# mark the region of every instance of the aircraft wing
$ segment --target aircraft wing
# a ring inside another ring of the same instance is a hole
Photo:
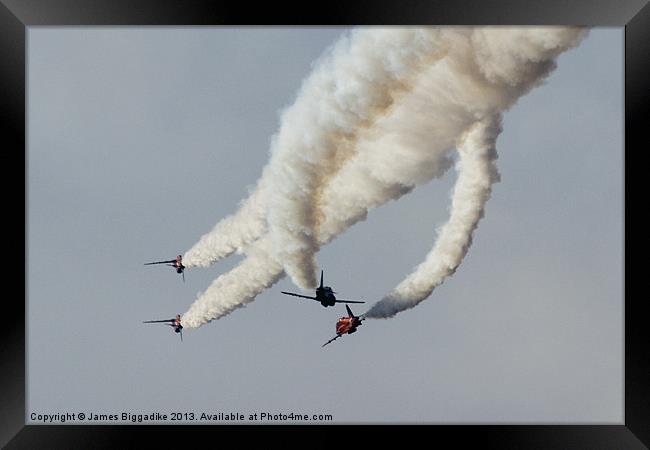
[[[341,336],[343,335],[341,334],[337,334],[337,335],[328,341],[324,344],[321,346],[323,347],[327,345],[335,340]]]
[[[365,301],[356,301],[342,300],[338,300],[338,299],[334,301],[338,303],[365,303]]]
[[[172,322],[176,319],[167,319],[165,320],[159,320],[143,321],[143,323],[159,323]]]
[[[293,293],[282,291],[280,291],[284,294],[298,297],[310,299],[317,300],[317,298],[315,297],[301,295]]]
[[[144,265],[160,264],[173,263],[177,260],[168,260],[166,261],[161,261],[146,263]]]

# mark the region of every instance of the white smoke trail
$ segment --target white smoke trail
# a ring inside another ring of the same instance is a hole
[[[228,314],[234,310],[241,307],[254,300],[257,295],[280,280],[284,275],[282,267],[270,254],[270,240],[268,236],[257,241],[247,251],[248,255],[240,264],[230,271],[220,276],[205,290],[182,316],[183,327],[195,328]]]
[[[216,224],[212,230],[201,237],[199,241],[183,255],[183,262],[186,267],[207,267],[235,252],[241,252],[245,246],[258,239],[267,232],[266,217],[269,181],[265,170],[255,189],[245,201],[241,203],[239,210],[234,214],[226,217]]]
[[[223,275],[193,304],[183,320],[196,326],[219,317],[246,303],[283,276],[283,268],[300,287],[315,285],[314,256],[320,247],[366,216],[370,209],[410,192],[414,187],[442,174],[453,164],[452,149],[469,133],[462,146],[459,178],[454,193],[451,216],[428,258],[388,296],[371,308],[367,317],[389,317],[420,302],[458,266],[467,249],[496,175],[492,162],[501,113],[513,105],[518,98],[540,83],[554,69],[556,56],[579,43],[586,32],[576,28],[543,27],[539,28],[459,28],[437,29],[436,33],[396,34],[418,49],[415,61],[427,61],[426,66],[417,63],[401,65],[404,71],[398,76],[390,75],[381,59],[363,58],[364,52],[381,53],[370,36],[390,36],[382,30],[369,29],[355,36],[362,36],[366,45],[353,46],[354,38],[336,47],[304,85],[295,105],[285,112],[279,134],[275,137],[268,181],[265,206],[261,202],[251,215],[260,218],[265,210],[269,233],[257,242],[242,240],[239,230],[235,234],[237,245],[225,246],[228,235],[215,247],[234,248],[244,242],[252,242],[246,251],[251,256],[229,274]],[[339,61],[356,61],[364,71],[337,70]],[[253,226],[256,232],[246,235],[258,237],[264,233],[264,226]],[[230,286],[229,296],[223,296],[218,286]],[[351,72],[353,81],[343,82]],[[374,64],[360,64],[370,59]],[[345,58],[346,52],[356,58]]]
[[[472,235],[484,213],[484,206],[490,196],[492,184],[500,179],[495,164],[497,156],[495,146],[496,138],[500,132],[500,117],[477,123],[460,141],[459,150],[460,158],[457,164],[458,178],[453,193],[450,218],[442,228],[433,248],[422,263],[388,295],[374,305],[364,316],[371,318],[388,318],[403,310],[413,307],[430,295],[434,288],[442,283],[444,279],[453,274],[465,255],[472,242]]]

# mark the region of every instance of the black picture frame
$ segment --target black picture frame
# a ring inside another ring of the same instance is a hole
[[[371,0],[322,4],[288,2],[284,5],[273,2],[250,5],[243,2],[196,0],[0,0],[0,105],[2,134],[7,150],[4,155],[12,156],[12,170],[4,173],[24,173],[22,206],[14,183],[9,183],[4,197],[16,202],[14,213],[6,216],[5,247],[7,284],[17,284],[11,280],[16,258],[25,269],[24,300],[27,301],[26,218],[27,169],[26,164],[26,77],[26,34],[28,26],[103,25],[345,25],[379,24],[384,25],[420,24],[445,25],[568,25],[625,27],[625,200],[634,180],[643,178],[633,176],[634,155],[640,154],[648,140],[642,130],[650,95],[650,7],[647,0],[552,0],[543,2],[506,0],[494,1],[448,1],[408,0],[397,2]],[[644,296],[632,296],[626,268],[632,267],[630,239],[630,207],[625,209],[625,363],[625,417],[622,425],[572,425],[416,426],[429,442],[444,442],[449,439],[457,445],[478,444],[483,448],[524,448],[619,449],[647,448],[650,443],[650,343]],[[25,425],[25,328],[25,304],[10,296],[5,303],[0,352],[0,445],[9,448],[131,448],[139,440],[146,440],[149,444],[178,442],[181,433],[199,442],[214,433],[228,432],[235,438],[250,438],[250,426],[195,426],[189,431],[171,426]],[[306,428],[336,438],[340,428],[292,426],[286,427],[255,427],[256,431],[270,436],[290,431],[299,440]],[[401,426],[396,430],[389,426],[363,430],[351,430],[355,435],[398,436],[414,431],[415,426]],[[12,218],[21,215],[26,221],[22,225]],[[19,248],[18,236],[23,236],[23,249]]]

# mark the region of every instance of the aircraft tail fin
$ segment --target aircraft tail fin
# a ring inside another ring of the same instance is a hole
[[[323,270],[321,270],[320,288],[322,289],[323,287]]]
[[[355,317],[350,308],[346,303],[346,308],[349,316],[351,317]]]

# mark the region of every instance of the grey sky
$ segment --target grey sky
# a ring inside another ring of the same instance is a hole
[[[594,29],[578,47],[562,55],[546,84],[528,93],[506,114],[497,144],[501,182],[495,185],[472,246],[458,270],[423,303],[388,320],[367,320],[358,332],[321,349],[321,344],[334,335],[334,323],[345,311],[279,294],[297,288],[286,278],[244,308],[184,335],[183,343],[163,325],[143,325],[141,320],[166,318],[185,311],[212,280],[242,259],[236,255],[207,269],[187,270],[185,283],[169,268],[141,264],[182,254],[223,217],[234,212],[267,163],[270,138],[278,129],[280,111],[293,101],[314,60],[341,35],[345,28],[212,28],[56,28],[30,27],[28,33],[28,167],[27,414],[90,411],[106,414],[169,412],[332,414],[336,422],[520,423],[623,423],[623,28]],[[451,172],[376,210],[321,251],[317,258],[327,281],[341,296],[374,302],[389,291],[424,258],[435,240],[435,229],[448,218],[449,195],[457,174]]]

